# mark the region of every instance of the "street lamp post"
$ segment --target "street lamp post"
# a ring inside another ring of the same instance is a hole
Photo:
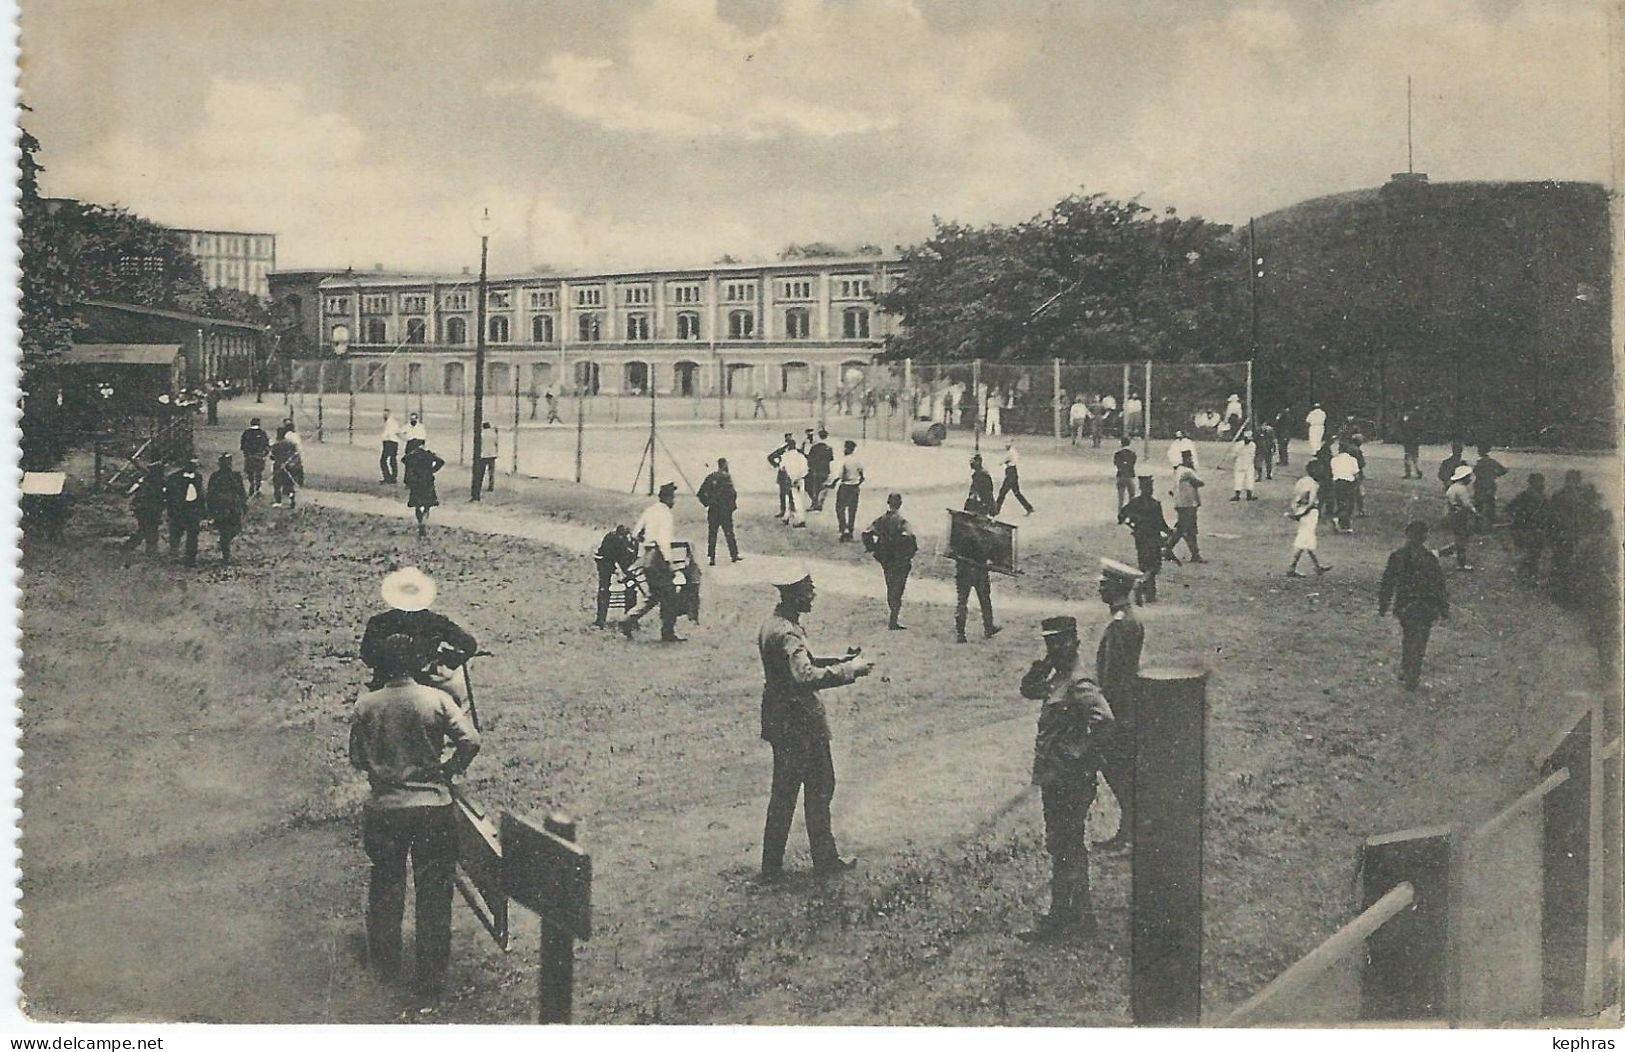
[[[476,208],[471,220],[471,225],[480,238],[480,271],[478,280],[476,318],[477,328],[475,352],[473,414],[472,459],[470,501],[477,502],[481,501],[482,479],[482,444],[487,312],[487,270],[489,238],[495,229],[495,222],[487,205]]]

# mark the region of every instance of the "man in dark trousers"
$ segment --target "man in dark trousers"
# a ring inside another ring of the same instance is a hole
[[[822,511],[826,488],[834,459],[834,452],[827,440],[828,436],[827,431],[819,430],[817,439],[810,442],[804,453],[808,462],[808,471],[806,477],[806,488],[810,511]]]
[[[1119,511],[1118,521],[1129,526],[1135,543],[1137,562],[1141,577],[1136,588],[1136,599],[1142,604],[1156,603],[1157,599],[1156,582],[1165,554],[1164,543],[1175,532],[1167,523],[1163,507],[1154,495],[1154,477],[1149,475],[1138,477],[1140,493]]]
[[[249,495],[258,495],[261,491],[266,462],[270,452],[271,444],[269,435],[261,427],[260,418],[254,417],[247,428],[242,432],[239,443],[244,465],[244,474]]]
[[[490,420],[482,422],[480,434],[480,453],[478,465],[479,472],[476,487],[482,484],[486,492],[494,492],[494,481],[496,473],[496,465],[499,455],[499,433]]]
[[[1465,464],[1464,449],[1463,442],[1456,441],[1451,444],[1451,453],[1441,464],[1437,472],[1438,481],[1447,489],[1452,483],[1454,474],[1457,468]]]
[[[1096,682],[1109,705],[1115,721],[1111,734],[1103,736],[1100,767],[1120,806],[1121,819],[1118,832],[1102,846],[1106,851],[1126,848],[1132,837],[1134,794],[1134,737],[1138,676],[1145,635],[1144,625],[1135,615],[1132,597],[1141,575],[1132,568],[1114,560],[1102,558],[1098,594],[1112,614],[1101,635],[1096,654]]]
[[[834,487],[836,495],[836,514],[840,540],[849,542],[853,539],[862,486],[865,481],[864,465],[857,454],[857,443],[851,440],[845,440],[843,452]]]
[[[784,443],[768,454],[767,461],[776,471],[776,478],[779,500],[778,517],[782,519],[786,517],[793,503],[793,481],[782,467],[781,462],[785,453],[796,447],[793,433],[786,432],[784,436]]]
[[[815,658],[810,652],[801,618],[812,610],[816,592],[810,574],[798,566],[774,578],[780,601],[759,630],[758,645],[764,676],[761,711],[761,737],[771,745],[773,756],[772,784],[764,831],[760,878],[766,884],[782,878],[785,851],[798,795],[804,795],[804,817],[815,875],[827,876],[851,869],[856,861],[840,857],[831,829],[830,806],[835,790],[835,776],[829,744],[831,735],[818,689],[849,684],[871,673],[874,664],[853,648],[839,658]]]
[[[1273,479],[1273,469],[1275,465],[1276,439],[1275,428],[1267,421],[1260,424],[1256,430],[1254,450],[1254,480]]]
[[[222,564],[229,565],[231,561],[231,542],[241,531],[247,507],[247,495],[242,477],[233,469],[231,453],[220,454],[217,470],[209,476],[206,493],[207,512],[215,527],[219,540]]]
[[[696,494],[699,502],[706,508],[708,528],[707,550],[709,565],[716,566],[716,544],[719,530],[723,532],[732,562],[740,562],[734,527],[734,516],[737,505],[737,491],[731,476],[726,458],[718,458],[716,469],[704,479]]]
[[[619,524],[604,536],[595,552],[595,561],[598,578],[595,627],[602,628],[607,627],[607,616],[617,568],[624,571],[630,569],[637,561],[638,547],[629,527],[624,524]],[[714,548],[715,535],[713,530],[712,539]]]
[[[1395,438],[1401,446],[1403,454],[1405,479],[1423,478],[1419,465],[1420,432],[1412,413],[1404,412],[1396,427]]]
[[[1289,445],[1291,438],[1291,407],[1285,407],[1277,415],[1273,423],[1278,451],[1278,466],[1289,466]]]
[[[450,618],[429,609],[437,595],[436,583],[417,567],[404,567],[385,576],[380,585],[381,597],[390,609],[369,618],[360,642],[359,656],[373,673],[369,689],[376,689],[385,683],[380,667],[384,659],[383,641],[392,635],[403,634],[416,641],[422,662],[416,670],[418,681],[450,692],[459,702],[463,702],[461,683],[450,675],[478,651],[477,639]]]
[[[158,549],[159,531],[164,519],[167,501],[166,490],[168,484],[162,462],[148,465],[145,473],[130,493],[130,504],[137,526],[136,532],[127,540],[126,547],[131,549],[144,544],[148,556],[156,555]]]
[[[1480,443],[1477,447],[1478,458],[1473,466],[1473,496],[1485,529],[1493,528],[1497,518],[1497,495],[1499,479],[1507,473],[1507,469],[1491,455],[1491,446],[1487,443]]]
[[[1380,584],[1378,614],[1385,617],[1391,607],[1400,623],[1402,634],[1402,654],[1398,678],[1408,692],[1419,687],[1422,664],[1432,626],[1436,620],[1448,619],[1449,607],[1444,576],[1436,556],[1425,545],[1429,527],[1425,522],[1413,521],[1405,526],[1406,544],[1390,555]]]
[[[982,617],[985,638],[991,639],[1002,629],[994,623],[987,555],[978,551],[950,553],[956,564],[955,575],[956,596],[955,627],[957,643],[967,643],[968,599],[973,590],[977,595]],[[994,512],[994,498],[991,478],[983,468],[981,455],[971,457],[972,479],[963,510],[985,517],[991,517]]]
[[[1119,511],[1133,499],[1135,486],[1137,455],[1131,445],[1131,439],[1126,435],[1121,437],[1119,449],[1114,452],[1113,459],[1115,474],[1117,504]]]
[[[1574,577],[1580,568],[1575,565],[1574,553],[1583,536],[1587,516],[1582,472],[1577,469],[1570,469],[1565,472],[1563,485],[1552,493],[1546,507],[1546,536],[1551,555],[1549,580],[1555,597],[1561,602],[1568,603],[1573,593]]]
[[[401,925],[404,908],[407,860],[410,856],[415,887],[416,993],[429,1001],[441,995],[450,955],[452,896],[458,851],[450,781],[467,768],[479,750],[479,735],[451,696],[413,680],[423,656],[414,637],[396,632],[379,641],[377,670],[384,683],[361,694],[352,713],[348,756],[353,767],[367,774],[371,789],[363,811],[363,843],[371,865],[367,914],[367,943],[370,962],[386,980],[398,977],[401,966]],[[444,762],[440,754],[448,742],[454,750]]]
[[[168,545],[170,556],[175,555],[184,536],[184,564],[189,567],[196,567],[199,534],[206,515],[206,484],[196,456],[188,459],[182,468],[169,476],[165,486],[166,508],[169,524]]]
[[[894,631],[906,629],[900,622],[900,612],[907,581],[912,568],[912,561],[918,550],[918,541],[906,519],[901,514],[903,499],[900,494],[892,493],[887,498],[887,512],[877,518],[862,535],[865,546],[882,568],[889,612],[888,628]]]
[[[1548,505],[1544,474],[1533,473],[1529,475],[1526,489],[1514,497],[1505,508],[1509,514],[1513,544],[1521,554],[1519,572],[1532,580],[1538,580],[1543,552],[1546,546]]]
[[[1189,561],[1193,563],[1205,562],[1200,553],[1198,537],[1198,516],[1201,502],[1200,491],[1204,484],[1194,468],[1193,455],[1188,449],[1181,452],[1181,461],[1175,475],[1175,500],[1176,526],[1165,545],[1165,556],[1172,556],[1174,547],[1182,537],[1186,542],[1189,550]]]
[[[1033,663],[1021,682],[1021,692],[1024,698],[1042,701],[1035,742],[1032,783],[1040,787],[1045,827],[1045,845],[1052,862],[1051,907],[1030,930],[1018,933],[1018,938],[1028,942],[1058,942],[1094,935],[1096,928],[1090,889],[1089,856],[1086,820],[1096,794],[1101,742],[1111,731],[1114,716],[1097,684],[1091,679],[1080,648],[1074,617],[1048,617],[1041,622],[1046,655]]]

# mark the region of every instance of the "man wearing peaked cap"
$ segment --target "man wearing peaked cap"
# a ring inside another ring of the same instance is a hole
[[[840,858],[831,827],[830,806],[835,790],[835,776],[829,744],[830,733],[825,711],[818,695],[819,688],[849,684],[873,671],[873,662],[861,657],[859,648],[850,648],[843,657],[813,657],[800,618],[811,611],[816,592],[810,573],[798,562],[771,576],[780,600],[759,631],[758,646],[764,677],[761,711],[761,737],[772,746],[773,774],[763,838],[761,880],[770,883],[782,877],[785,852],[798,796],[804,796],[804,816],[815,875],[825,876],[852,868],[854,861]]]
[[[1135,616],[1132,596],[1141,577],[1133,568],[1111,559],[1102,558],[1098,591],[1101,601],[1109,607],[1112,615],[1101,634],[1096,655],[1095,678],[1114,716],[1112,730],[1101,738],[1101,769],[1119,804],[1121,819],[1118,831],[1104,846],[1108,851],[1126,847],[1131,836],[1134,807],[1134,763],[1138,676],[1145,635],[1144,624]]]
[[[1100,738],[1109,733],[1113,717],[1109,705],[1083,663],[1074,617],[1058,616],[1042,621],[1045,656],[1034,662],[1023,678],[1020,691],[1024,697],[1042,701],[1035,742],[1032,782],[1040,787],[1045,827],[1045,844],[1052,861],[1051,909],[1039,919],[1034,929],[1017,934],[1025,942],[1054,942],[1093,934],[1096,926],[1092,909],[1086,819],[1096,793]]]
[[[1164,541],[1174,532],[1167,523],[1164,508],[1153,494],[1154,480],[1151,475],[1138,476],[1139,494],[1122,507],[1118,514],[1118,521],[1129,526],[1134,540],[1138,565],[1141,575],[1137,588],[1137,599],[1143,603],[1155,603],[1157,599],[1156,585],[1159,572],[1165,556]]]
[[[390,609],[369,618],[360,645],[360,658],[374,672],[370,690],[383,686],[384,641],[394,634],[406,635],[416,642],[420,660],[417,682],[447,690],[460,700],[461,691],[445,671],[458,668],[479,649],[476,639],[453,620],[429,609],[438,594],[435,582],[417,567],[405,567],[388,574],[380,584],[381,596]]]
[[[233,468],[232,454],[224,453],[219,456],[217,470],[209,476],[206,491],[207,512],[214,523],[219,540],[222,564],[229,565],[231,561],[231,542],[241,532],[247,506],[247,493],[243,478]]]

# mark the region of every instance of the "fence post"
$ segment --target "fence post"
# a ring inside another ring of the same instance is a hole
[[[578,484],[582,482],[582,474],[585,402],[579,389],[576,391],[577,415],[576,441],[574,471],[575,482]]]
[[[459,427],[458,425],[459,443],[458,464],[465,464],[466,423],[466,408],[465,399],[466,383],[459,389],[458,397]]]
[[[1145,365],[1143,401],[1143,431],[1142,454],[1149,464],[1150,454],[1150,441],[1152,422],[1152,362],[1148,359]]]
[[[983,411],[980,376],[981,372],[981,362],[979,358],[973,360],[973,372],[970,396],[974,409],[973,414],[973,445],[974,451],[980,453],[980,438],[982,430],[982,415]],[[956,411],[963,415],[965,411],[964,405],[956,406]]]
[[[1052,372],[1053,434],[1055,449],[1060,447],[1063,410],[1061,388],[1061,366],[1059,358],[1053,358],[1052,363]]]
[[[519,365],[515,362],[514,371],[513,425],[510,443],[512,448],[511,459],[511,474],[517,475],[518,471],[519,448],[518,444],[520,429],[520,388]]]
[[[1361,977],[1361,1019],[1406,1020],[1444,1018],[1452,1013],[1450,924],[1455,837],[1447,826],[1412,829],[1369,839],[1362,845],[1360,863],[1362,908],[1369,908],[1399,884],[1408,883],[1416,890],[1413,906],[1374,932],[1368,940],[1367,956]]]
[[[1253,362],[1250,358],[1246,364],[1246,380],[1245,392],[1246,402],[1245,407],[1247,426],[1256,434],[1258,423],[1254,416],[1253,395]]]
[[[1131,1006],[1134,1025],[1194,1025],[1199,1022],[1202,936],[1203,817],[1205,806],[1206,671],[1187,668],[1154,668],[1140,672],[1134,730],[1131,919]]]
[[[716,355],[717,370],[716,381],[718,408],[718,429],[726,429],[726,385],[727,381],[726,364],[720,355]]]
[[[317,439],[319,443],[325,442],[324,425],[323,402],[325,391],[325,361],[318,360],[317,365]]]
[[[1549,1016],[1571,1016],[1587,1013],[1601,965],[1593,916],[1598,898],[1593,880],[1593,834],[1600,819],[1592,805],[1593,722],[1596,707],[1587,707],[1541,764],[1542,776],[1566,768],[1570,777],[1546,796],[1543,804],[1542,975],[1542,1012]]]
[[[1122,367],[1122,386],[1121,399],[1119,403],[1120,421],[1120,432],[1123,437],[1128,437],[1127,405],[1129,397],[1131,378],[1131,365],[1125,361]]]
[[[540,925],[538,987],[538,1024],[569,1024],[572,1018],[573,1004],[573,969],[575,936],[543,916]],[[576,838],[576,822],[561,814],[553,814],[544,819],[544,830],[567,841],[574,842]]]
[[[913,420],[915,413],[915,406],[916,402],[913,381],[913,368],[912,357],[904,359],[904,384],[905,400],[908,406],[909,420]]]
[[[348,395],[347,406],[347,444],[353,445],[354,420],[355,408],[355,393],[352,388]]]

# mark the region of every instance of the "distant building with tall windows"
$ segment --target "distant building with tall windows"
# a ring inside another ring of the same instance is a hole
[[[835,388],[845,367],[871,363],[897,320],[876,308],[875,296],[894,287],[904,270],[897,257],[862,256],[675,269],[510,276],[489,279],[486,305],[487,389],[496,392],[554,389],[610,394],[648,393],[700,396],[717,394],[802,397]],[[296,271],[269,275],[273,304],[307,347],[346,347],[354,389],[457,394],[471,384],[477,320],[476,281],[470,275],[436,276],[387,273],[373,272]]]
[[[271,295],[267,276],[276,269],[276,234],[176,228],[175,232],[183,237],[190,252],[199,261],[205,286],[212,288],[230,288],[267,298]]]

